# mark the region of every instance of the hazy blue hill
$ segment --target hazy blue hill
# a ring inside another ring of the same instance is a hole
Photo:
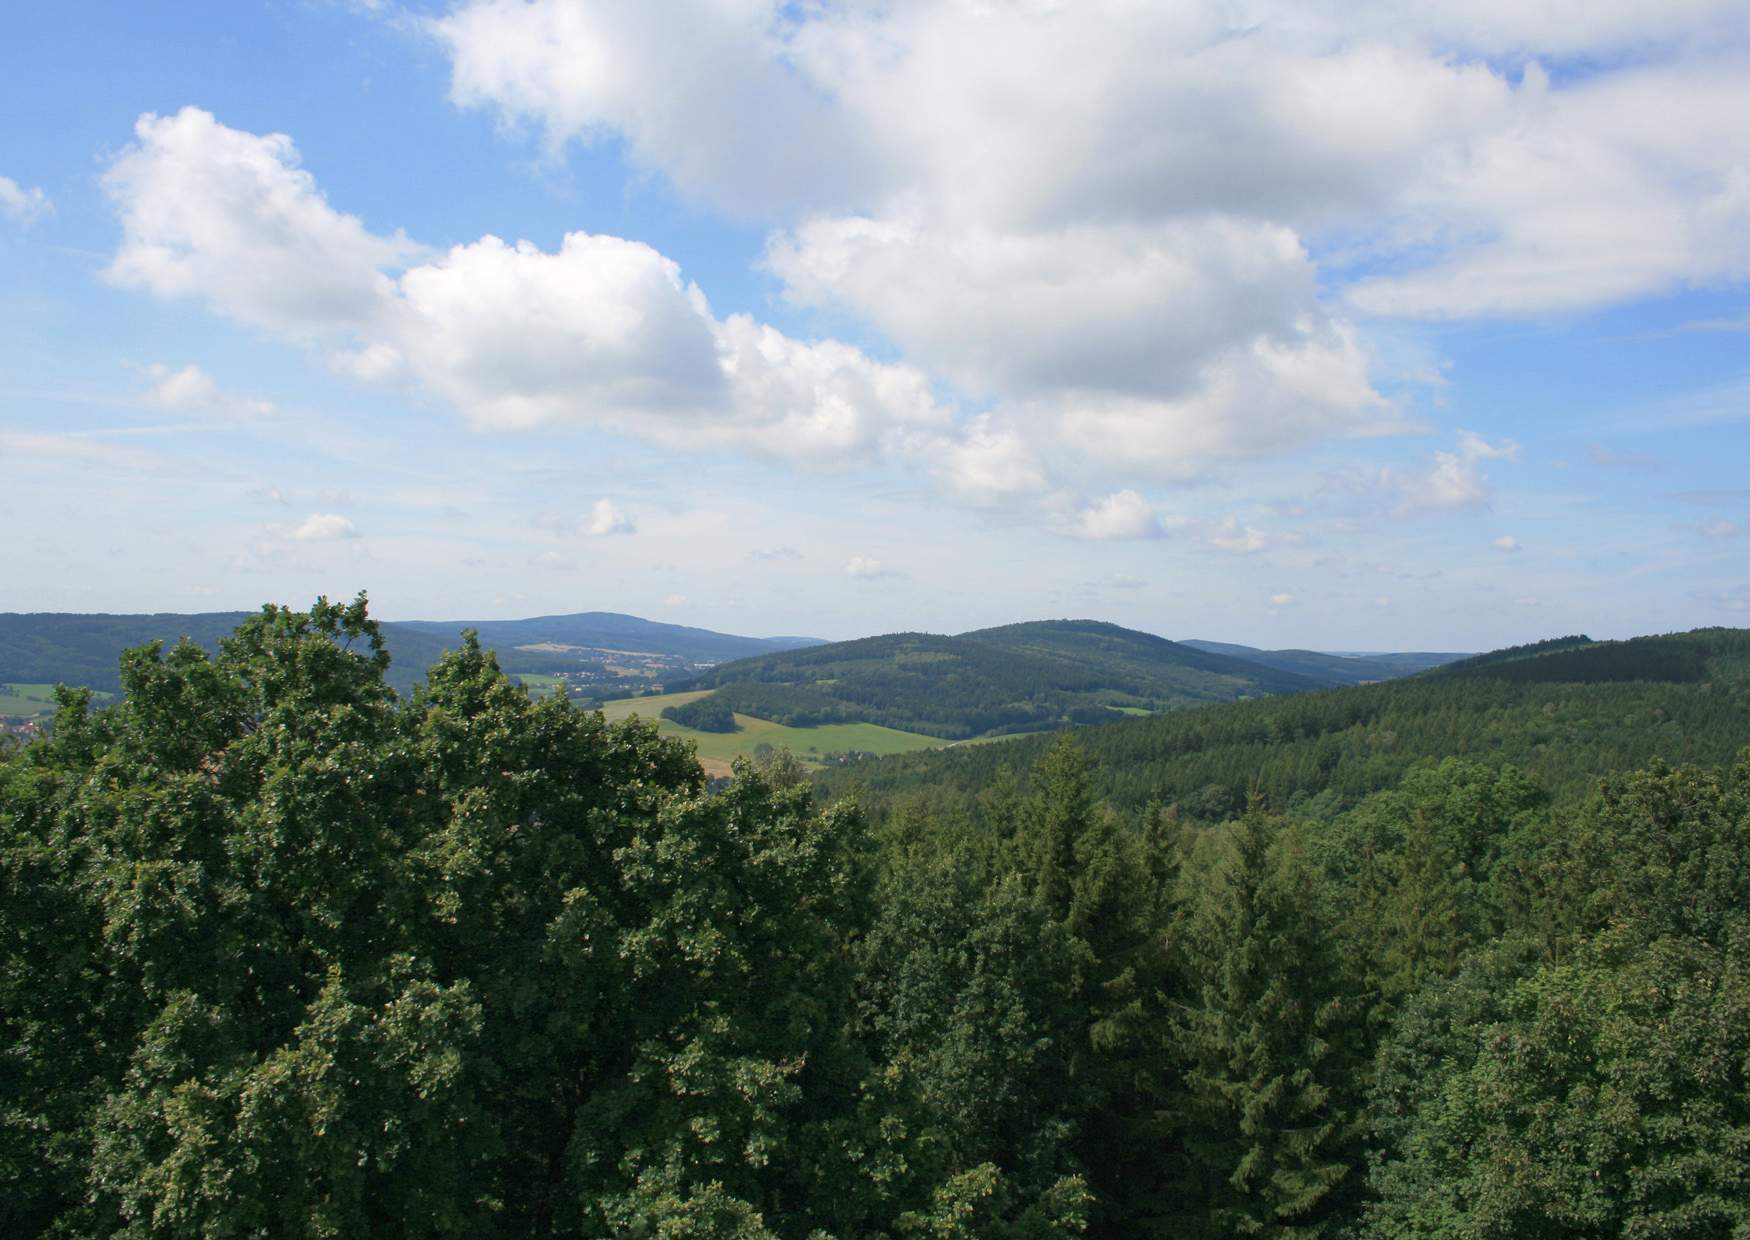
[[[663,658],[685,667],[805,644],[814,639],[741,637],[610,613],[586,613],[509,621],[407,621],[382,623],[382,632],[392,659],[389,682],[407,694],[444,650],[458,647],[464,627],[478,628],[483,646],[499,650],[502,665],[511,672],[539,672],[577,665],[601,650],[629,649]],[[181,614],[0,613],[0,683],[63,683],[119,692],[118,661],[121,651],[156,640],[168,648],[185,637],[211,652],[250,612]],[[542,645],[563,649],[528,651],[517,647]]]
[[[1607,643],[1572,638],[1499,652],[1421,676],[1130,720],[1084,733],[1083,744],[1098,764],[1095,779],[1100,794],[1129,809],[1157,801],[1190,819],[1217,821],[1242,809],[1252,788],[1282,809],[1319,796],[1318,812],[1327,812],[1394,784],[1416,763],[1456,756],[1524,768],[1559,797],[1578,797],[1604,772],[1641,766],[1654,758],[1714,765],[1726,763],[1750,740],[1750,630],[1718,628]],[[858,788],[873,806],[930,789],[976,793],[996,783],[1005,769],[1024,770],[1045,750],[1049,737],[1027,737],[1003,744],[968,746],[869,761],[819,777],[830,794]]]
[[[119,691],[118,661],[122,650],[159,640],[167,650],[185,638],[212,652],[251,612],[219,612],[182,614],[0,613],[0,683],[67,683],[114,693]],[[390,678],[399,690],[408,691],[445,649],[456,644],[406,625],[384,624],[383,634],[392,658]]]
[[[1307,677],[1327,687],[1364,684],[1410,675],[1472,657],[1464,653],[1444,652],[1418,652],[1359,654],[1353,655],[1297,649],[1265,650],[1242,645],[1189,638],[1179,644]]]
[[[699,628],[652,621],[625,614],[606,612],[588,612],[510,620],[462,621],[400,621],[398,626],[447,637],[458,635],[465,628],[476,628],[484,645],[504,653],[530,646],[570,647],[580,651],[624,651],[665,656],[696,663],[712,663],[819,644],[818,639],[799,637],[756,638],[732,635]]]
[[[867,722],[954,739],[1117,720],[1126,711],[1153,711],[1317,688],[1315,680],[1190,648],[1155,636],[1096,621],[1068,620],[1023,623],[950,636],[919,633],[891,634],[726,663],[694,678],[689,687],[715,689],[735,710],[798,727],[833,722]]]

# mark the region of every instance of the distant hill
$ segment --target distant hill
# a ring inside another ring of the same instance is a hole
[[[608,683],[638,687],[664,677],[690,675],[702,665],[807,644],[815,639],[741,637],[610,613],[597,612],[509,621],[404,621],[381,624],[392,662],[388,679],[406,694],[443,652],[458,645],[463,628],[478,628],[483,645],[497,650],[507,672],[594,676]],[[0,684],[73,684],[113,693],[119,691],[118,662],[122,650],[156,640],[169,647],[185,637],[212,652],[251,612],[181,614],[0,613]],[[631,666],[609,667],[616,657]]]
[[[1309,677],[1328,687],[1365,684],[1410,675],[1472,657],[1465,653],[1417,652],[1350,655],[1298,649],[1264,650],[1241,645],[1187,638],[1182,645]]]
[[[1136,714],[1272,694],[1303,692],[1320,686],[1311,678],[1199,650],[1155,636],[1088,619],[1019,623],[952,636],[903,632],[724,663],[675,688],[710,689],[740,713],[797,727],[856,721],[952,739],[1049,729],[1068,723],[1101,723]]]
[[[543,646],[590,652],[652,654],[707,664],[821,644],[820,639],[801,637],[760,638],[731,635],[698,628],[657,622],[612,612],[588,612],[513,620],[465,621],[397,621],[395,626],[447,638],[458,636],[464,627],[478,630],[482,644],[503,652]]]
[[[1128,810],[1158,803],[1192,821],[1219,821],[1241,810],[1253,789],[1277,807],[1317,815],[1333,813],[1370,793],[1393,786],[1418,762],[1453,757],[1520,766],[1560,799],[1577,800],[1605,772],[1642,767],[1654,758],[1720,766],[1750,742],[1750,630],[1716,628],[1611,643],[1577,636],[1486,655],[1400,680],[1130,720],[1084,733],[1083,744],[1096,763],[1096,792]],[[975,794],[991,786],[1005,769],[1026,770],[1050,739],[1030,736],[1002,744],[967,746],[869,761],[819,777],[827,795],[856,790],[875,808],[926,790]]]

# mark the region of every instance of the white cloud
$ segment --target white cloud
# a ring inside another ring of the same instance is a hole
[[[701,414],[724,401],[726,386],[700,293],[682,283],[676,265],[642,243],[576,233],[566,236],[557,253],[545,253],[526,241],[512,246],[490,235],[406,272],[401,279],[404,315],[396,345],[412,370],[428,386],[445,396],[474,426],[491,429],[519,429],[568,420],[632,426],[643,415],[684,417]]]
[[[1734,537],[1740,532],[1740,527],[1732,522],[1723,518],[1716,518],[1697,527],[1699,533],[1710,539],[1726,539]]]
[[[0,176],[0,215],[27,226],[53,213],[53,205],[45,192],[39,187],[23,187],[9,177]]]
[[[685,189],[740,211],[766,209],[829,192],[834,180],[857,184],[867,179],[857,170],[874,154],[854,138],[855,124],[835,115],[826,96],[788,65],[777,12],[760,3],[683,0],[657,7],[633,0],[592,3],[576,0],[529,4],[521,0],[476,0],[427,25],[453,58],[451,96],[460,106],[493,108],[508,122],[534,121],[542,130],[550,153],[575,140],[588,143],[623,135],[635,163],[664,171]],[[839,151],[836,160],[820,159],[823,141]]]
[[[1495,459],[1517,461],[1520,448],[1514,439],[1504,439],[1499,445],[1490,445],[1485,439],[1473,432],[1461,430],[1458,438],[1460,455],[1469,460],[1482,460]]]
[[[1161,532],[1161,524],[1152,506],[1144,497],[1132,490],[1123,490],[1097,500],[1079,513],[1069,531],[1075,536],[1093,540],[1138,539],[1157,537]]]
[[[969,421],[960,435],[925,436],[914,441],[914,451],[929,463],[929,468],[946,493],[970,507],[992,507],[1035,498],[1047,487],[1046,471],[1033,446],[1013,428],[999,423],[991,414],[981,414]]]
[[[192,107],[170,118],[143,116],[136,129],[140,141],[113,162],[104,183],[122,216],[124,240],[109,270],[110,278],[164,297],[200,296],[222,312],[296,340],[328,344],[328,362],[343,373],[373,382],[403,376],[448,400],[474,428],[503,431],[566,423],[592,425],[674,446],[737,449],[808,464],[839,465],[905,451],[912,435],[951,433],[951,412],[936,402],[927,376],[910,366],[877,362],[856,348],[833,341],[801,342],[739,314],[720,321],[672,261],[641,242],[573,232],[553,252],[488,236],[430,257],[400,234],[384,238],[330,207],[285,135],[258,136],[226,127]]]
[[[1268,604],[1271,609],[1280,609],[1297,605],[1298,600],[1294,594],[1283,592],[1271,594]]]
[[[146,395],[147,402],[162,408],[231,419],[246,420],[272,416],[278,411],[272,402],[223,389],[198,366],[191,364],[174,371],[162,364],[154,363],[145,370],[152,383]]]
[[[637,527],[633,518],[618,507],[611,499],[604,497],[595,501],[591,509],[587,529],[589,536],[596,537],[634,533]]]
[[[299,541],[330,541],[356,538],[360,535],[352,521],[346,517],[336,513],[312,513],[293,531],[291,537]]]
[[[963,300],[1009,312],[1001,287],[1039,306],[1047,251],[1067,258],[1087,239],[1198,221],[1330,236],[1348,256],[1376,259],[1349,299],[1368,313],[1437,317],[1532,313],[1597,305],[1689,284],[1741,278],[1750,264],[1750,135],[1717,119],[1750,111],[1747,41],[1740,0],[1637,0],[1402,4],[1288,0],[998,5],[789,6],[774,0],[692,0],[681,19],[626,0],[473,0],[434,26],[452,55],[454,97],[541,126],[551,145],[621,136],[639,164],[665,173],[686,193],[732,209],[760,203],[774,217],[824,216],[818,234],[871,229],[887,247],[896,228],[969,281]],[[833,269],[834,245],[819,245],[810,278],[875,316],[893,317],[866,257]],[[995,361],[1000,322],[980,342],[964,322],[944,344],[963,367]],[[921,257],[899,271],[928,283],[932,274]],[[1214,251],[1175,251],[1192,265]],[[1062,290],[1075,303],[1082,272]]]
[[[1445,510],[1486,506],[1491,496],[1489,479],[1479,466],[1478,461],[1495,459],[1512,461],[1517,459],[1519,447],[1515,440],[1507,439],[1494,446],[1472,432],[1460,432],[1458,447],[1455,452],[1435,452],[1433,467],[1426,472],[1406,475],[1390,470],[1382,471],[1382,481],[1399,495],[1402,509]]]
[[[1504,553],[1515,553],[1522,549],[1520,540],[1515,535],[1504,535],[1492,540],[1491,545],[1497,550]]]
[[[120,154],[103,177],[104,188],[122,215],[123,241],[107,271],[110,280],[166,297],[193,296],[240,320],[302,340],[378,324],[393,302],[393,283],[385,271],[410,259],[418,250],[401,235],[372,235],[357,218],[331,209],[310,174],[300,168],[293,141],[284,134],[256,135],[222,126],[208,113],[189,106],[173,116],[142,115],[134,130],[139,143]]]
[[[689,602],[688,596],[678,593],[670,593],[664,597],[662,601],[664,606],[672,608],[684,606]]]
[[[861,555],[853,555],[847,562],[844,568],[845,575],[855,578],[868,580],[895,577],[902,575],[885,565],[878,559]]]
[[[1217,521],[1181,516],[1167,517],[1163,522],[1166,528],[1176,533],[1182,533],[1195,542],[1214,550],[1237,555],[1249,555],[1264,551],[1279,543],[1294,543],[1305,541],[1298,536],[1282,536],[1274,538],[1254,526],[1243,524],[1231,514]]]

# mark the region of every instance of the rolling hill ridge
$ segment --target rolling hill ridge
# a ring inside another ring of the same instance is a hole
[[[1156,636],[1093,620],[1053,620],[1007,625],[952,636],[901,632],[721,664],[673,688],[712,691],[736,712],[794,726],[863,721],[951,740],[1049,729],[1064,725],[1113,722],[1125,716],[1320,688],[1319,680],[1197,649]]]
[[[1519,766],[1563,800],[1583,797],[1601,773],[1641,766],[1654,759],[1724,765],[1750,740],[1750,630],[1712,628],[1608,643],[1577,636],[1491,653],[1405,679],[1132,719],[1083,733],[1098,795],[1132,811],[1154,803],[1192,821],[1219,821],[1241,811],[1255,790],[1273,806],[1324,815],[1393,785],[1419,763],[1452,757]],[[831,796],[855,789],[875,806],[928,789],[975,794],[995,783],[1003,769],[1025,770],[1045,751],[1049,737],[1022,737],[1009,742],[887,757],[819,777]]]

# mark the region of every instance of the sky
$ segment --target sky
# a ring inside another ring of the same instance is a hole
[[[173,6],[67,1],[8,9],[0,69],[0,611],[211,611],[368,593],[378,617],[481,619],[606,609],[737,633],[845,638],[904,629],[949,632],[1030,619],[1089,616],[1168,636],[1345,650],[1476,650],[1583,631],[1599,638],[1750,622],[1750,111],[1750,19],[1741,0],[1269,0],[764,3],[759,0],[193,0]]]

